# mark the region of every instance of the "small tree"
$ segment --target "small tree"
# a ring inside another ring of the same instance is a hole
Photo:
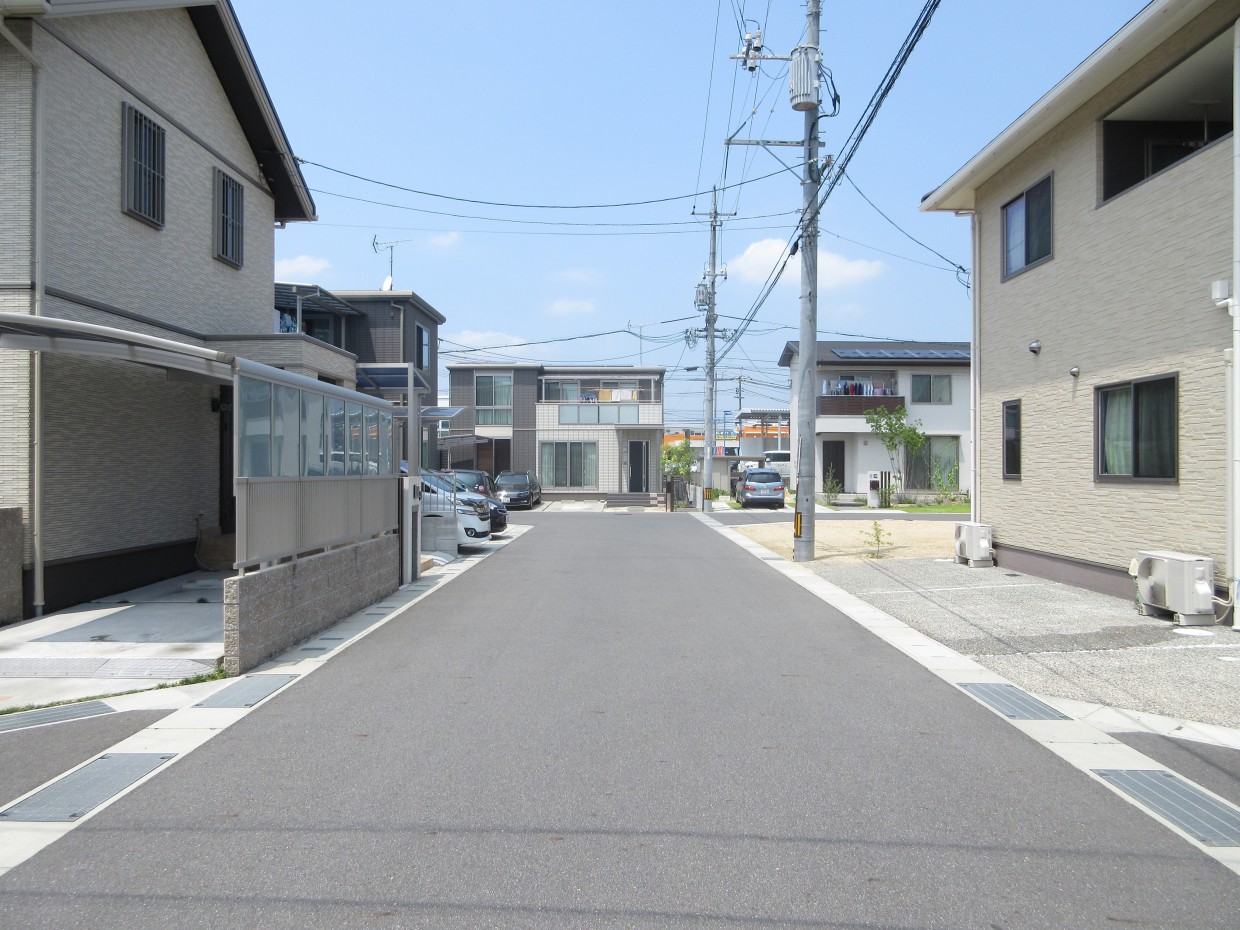
[[[916,455],[928,438],[920,431],[921,421],[909,421],[907,411],[902,405],[893,411],[882,408],[874,408],[864,412],[865,419],[871,430],[887,451],[893,477],[902,485],[900,464],[902,450],[906,456]],[[891,488],[883,488],[880,494],[881,507],[889,507],[891,502]]]
[[[687,482],[690,475],[694,454],[687,436],[684,440],[671,446],[665,446],[662,452],[662,469],[665,477],[678,477]]]

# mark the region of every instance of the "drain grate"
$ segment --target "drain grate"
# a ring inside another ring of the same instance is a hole
[[[245,708],[253,706],[298,677],[294,675],[277,675],[260,674],[245,677],[193,706],[212,708]]]
[[[101,701],[90,701],[76,704],[47,708],[0,716],[0,732],[8,731],[114,713],[113,708]]]
[[[1160,770],[1094,770],[1095,774],[1175,825],[1206,846],[1240,846],[1240,811],[1208,794],[1193,784],[1168,771]]]
[[[82,816],[174,758],[175,754],[123,753],[104,755],[46,787],[0,814],[0,820],[27,822],[61,822],[72,821]]]
[[[1070,720],[1070,717],[1058,711],[1011,684],[979,683],[961,683],[960,687],[1011,719],[1028,720]]]

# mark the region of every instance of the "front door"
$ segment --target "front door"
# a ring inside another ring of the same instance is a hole
[[[643,493],[648,491],[647,478],[647,471],[648,443],[644,441],[629,441],[628,491],[632,493]]]
[[[824,485],[828,477],[832,475],[841,491],[846,483],[844,478],[845,460],[845,441],[824,440],[822,446],[822,470]]]

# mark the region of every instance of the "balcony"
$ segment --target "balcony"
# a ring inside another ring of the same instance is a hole
[[[905,397],[898,395],[818,395],[816,416],[863,416],[867,410],[880,408],[892,413],[897,407],[906,406]]]

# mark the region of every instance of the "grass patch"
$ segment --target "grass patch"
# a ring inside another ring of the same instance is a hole
[[[141,688],[77,698],[68,699],[41,704],[36,704],[0,709],[0,716],[98,700],[155,690],[159,690],[219,680],[229,677],[221,664],[210,672],[182,679],[175,682],[164,682],[149,688]]]
[[[969,503],[961,504],[893,504],[892,509],[912,513],[938,513],[969,514],[971,510]]]

